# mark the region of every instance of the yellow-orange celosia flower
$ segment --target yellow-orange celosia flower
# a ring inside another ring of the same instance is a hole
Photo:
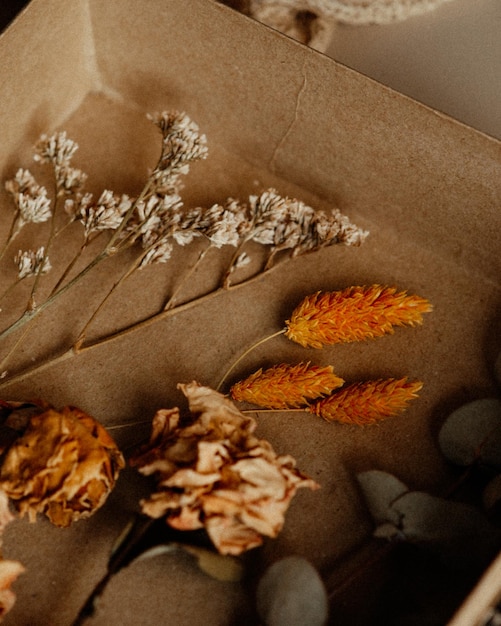
[[[263,407],[278,409],[296,408],[304,406],[311,400],[327,395],[343,384],[344,380],[334,374],[332,366],[316,366],[309,363],[301,363],[296,365],[280,364],[265,370],[261,368],[244,380],[238,382],[231,388],[230,393],[234,400],[248,402]]]
[[[103,504],[114,485],[120,469],[124,466],[123,456],[105,429],[93,418],[75,407],[65,407],[60,411],[50,408],[41,409],[30,415],[25,429],[7,450],[0,469],[0,486],[14,503],[22,515],[27,513],[31,521],[35,521],[37,513],[45,513],[55,525],[64,527],[81,517],[88,517]]]
[[[423,384],[418,381],[412,382],[402,378],[362,382],[350,384],[326,398],[311,404],[309,410],[328,421],[335,421],[346,424],[369,425],[396,414],[404,410],[409,402],[416,397]]]
[[[355,286],[336,292],[318,292],[305,298],[292,313],[290,320],[286,321],[286,337],[304,347],[320,348],[327,344],[358,341],[377,337],[393,332],[394,326],[408,325],[412,326],[422,323],[422,314],[431,311],[432,307],[427,299],[404,292],[397,292],[396,288],[377,285],[359,287]]]

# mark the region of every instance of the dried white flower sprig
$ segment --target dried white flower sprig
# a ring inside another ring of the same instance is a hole
[[[0,331],[0,340],[26,326],[106,259],[125,250],[134,250],[135,254],[111,289],[102,296],[101,304],[92,310],[75,343],[48,361],[37,363],[29,371],[38,370],[60,360],[68,358],[189,306],[193,306],[224,291],[245,285],[276,266],[278,260],[295,257],[335,244],[359,246],[368,235],[337,210],[317,211],[299,200],[280,196],[276,190],[269,189],[243,202],[232,198],[210,207],[185,208],[181,195],[183,176],[187,174],[192,163],[207,158],[207,138],[186,114],[181,112],[162,112],[147,117],[159,128],[162,137],[160,155],[155,166],[150,172],[140,193],[136,197],[106,189],[97,197],[85,190],[86,174],[71,163],[79,146],[63,132],[42,136],[36,147],[35,161],[52,169],[54,192],[52,198],[29,170],[19,169],[6,188],[13,201],[15,213],[0,256],[4,255],[21,229],[30,224],[49,223],[41,233],[47,240],[33,250],[19,251],[14,259],[18,270],[17,279],[3,292],[2,299],[23,280],[33,279],[31,290],[25,309],[15,321]],[[171,293],[166,294],[162,308],[112,335],[103,336],[90,342],[86,340],[88,329],[112,294],[135,272],[151,265],[168,263],[176,247],[187,247],[195,241],[206,242],[194,263],[188,258],[186,272],[180,276]],[[210,250],[218,250],[229,246],[235,249],[220,280],[220,287],[209,293],[203,293],[186,303],[179,303],[181,290]],[[47,284],[45,277],[53,267],[48,257],[55,243],[66,231],[66,227],[75,223],[82,224],[82,240],[77,243],[73,259]],[[250,248],[245,247],[251,242],[259,244],[268,252],[264,264],[253,274],[235,282],[235,272],[250,264]],[[101,247],[90,261],[83,261],[85,251],[99,239]],[[3,376],[2,385],[27,374],[26,371]],[[0,362],[1,371],[5,371],[14,348]],[[15,350],[22,340],[23,334],[14,344]],[[40,296],[43,277],[44,296]]]
[[[49,260],[45,253],[45,248],[42,246],[36,250],[19,251],[15,257],[14,261],[18,268],[18,279],[21,280],[27,277],[31,277],[37,275],[38,273],[43,274],[48,273],[52,268]]]

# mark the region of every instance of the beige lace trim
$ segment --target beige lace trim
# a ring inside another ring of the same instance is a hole
[[[335,22],[353,25],[386,24],[402,21],[414,16],[426,13],[451,0],[248,0],[246,12],[256,19],[314,48],[325,50],[331,38]]]

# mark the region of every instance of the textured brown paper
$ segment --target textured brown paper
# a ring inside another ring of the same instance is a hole
[[[443,493],[451,482],[451,473],[437,450],[436,433],[445,415],[465,401],[495,393],[492,363],[501,346],[499,233],[501,229],[501,144],[382,86],[210,0],[148,2],[35,0],[0,39],[0,79],[2,134],[0,168],[3,179],[30,165],[31,147],[41,133],[63,128],[81,146],[74,163],[88,173],[90,190],[136,194],[158,152],[158,136],[145,113],[174,108],[186,111],[208,136],[209,160],[193,165],[182,196],[186,206],[209,205],[231,196],[243,199],[270,186],[322,209],[336,206],[371,234],[362,248],[334,247],[282,265],[261,281],[216,298],[0,389],[6,399],[42,397],[56,406],[75,404],[109,426],[149,419],[157,408],[184,404],[175,384],[195,380],[213,386],[241,350],[266,334],[278,330],[304,294],[360,284],[386,283],[428,298],[435,307],[422,326],[362,344],[343,345],[309,352],[280,338],[263,346],[241,364],[237,376],[280,361],[308,360],[331,365],[346,381],[408,375],[425,383],[419,398],[404,415],[369,429],[333,425],[300,413],[260,415],[258,435],[269,439],[277,451],[294,455],[300,468],[321,484],[320,491],[297,494],[282,533],[251,558],[256,572],[278,557],[296,553],[312,560],[332,589],[372,554],[371,524],[355,482],[355,472],[374,468],[392,472],[413,488]],[[146,485],[127,470],[105,507],[90,520],[61,531],[42,521],[33,526],[22,520],[7,527],[4,556],[22,561],[27,570],[14,586],[19,599],[5,624],[67,626],[105,570],[109,550]],[[256,624],[249,588],[211,580],[181,556],[166,555],[136,563],[120,573],[110,585],[92,624]],[[113,258],[98,280],[91,275],[28,335],[17,365],[26,366],[74,341],[85,318],[85,304],[95,302],[118,275],[122,261]],[[131,279],[102,314],[92,333],[116,330],[153,311],[186,262],[180,257]],[[369,570],[364,600],[352,598],[332,610],[339,623],[369,623],[382,574]],[[196,274],[181,297],[185,300],[216,287],[223,262],[215,253],[203,271]],[[112,430],[123,448],[149,435],[149,426]],[[2,191],[1,229],[4,233],[10,220],[7,195]]]

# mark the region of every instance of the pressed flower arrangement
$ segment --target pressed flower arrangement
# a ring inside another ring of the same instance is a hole
[[[5,185],[15,211],[0,254],[3,263],[14,261],[16,276],[0,295],[4,309],[12,295],[24,285],[27,301],[0,331],[0,339],[6,347],[2,355],[0,388],[88,352],[113,340],[255,282],[291,259],[335,245],[360,246],[368,235],[337,210],[318,211],[299,200],[281,196],[272,187],[243,201],[231,198],[209,207],[184,207],[182,179],[192,164],[207,158],[207,139],[184,113],[168,112],[150,116],[161,135],[160,157],[136,197],[104,190],[98,197],[85,190],[87,175],[72,164],[78,145],[63,132],[40,138],[34,161],[52,171],[54,191],[51,195],[28,169],[19,169]],[[341,343],[365,341],[393,333],[396,327],[419,326],[432,307],[426,299],[389,286],[375,284],[307,295],[291,313],[283,328],[246,349],[214,389],[194,382],[178,385],[189,403],[186,415],[176,408],[158,410],[153,419],[150,440],[130,455],[129,462],[144,475],[153,477],[154,486],[151,496],[142,500],[142,522],[147,529],[154,519],[187,536],[202,531],[218,554],[236,556],[263,543],[263,537],[276,537],[285,523],[285,513],[299,488],[317,489],[319,485],[299,469],[293,456],[276,453],[271,443],[256,436],[257,423],[239,403],[261,407],[255,411],[301,411],[329,422],[366,426],[400,414],[417,395],[423,384],[406,377],[347,382],[330,366],[315,365],[311,360],[262,368],[232,385],[224,396],[226,378],[255,347],[279,335],[309,351]],[[2,529],[16,514],[34,521],[40,513],[61,528],[91,515],[103,505],[125,464],[124,456],[103,426],[94,418],[74,406],[57,409],[42,402],[2,402],[0,490],[3,506],[0,515]],[[73,341],[33,364],[15,370],[15,358],[31,328],[89,275],[99,273],[107,260],[119,255],[126,261],[122,273],[87,316]],[[155,312],[111,332],[89,337],[103,307],[132,277],[151,265],[168,266],[171,257],[197,243],[196,262],[182,275]],[[216,253],[227,247],[234,249],[215,289],[185,300],[180,296],[211,250]],[[51,257],[67,229],[80,229],[80,240],[73,256],[55,277]],[[6,613],[15,599],[10,586],[24,566],[14,561],[0,561],[0,603]],[[87,602],[75,624],[91,615],[109,577],[131,559],[115,556],[106,578]],[[22,232],[46,223],[45,242],[30,249],[15,248]],[[263,264],[257,269],[251,255],[256,245],[266,252]],[[138,537],[130,534],[117,553],[125,553]],[[174,544],[184,544],[177,534]]]

